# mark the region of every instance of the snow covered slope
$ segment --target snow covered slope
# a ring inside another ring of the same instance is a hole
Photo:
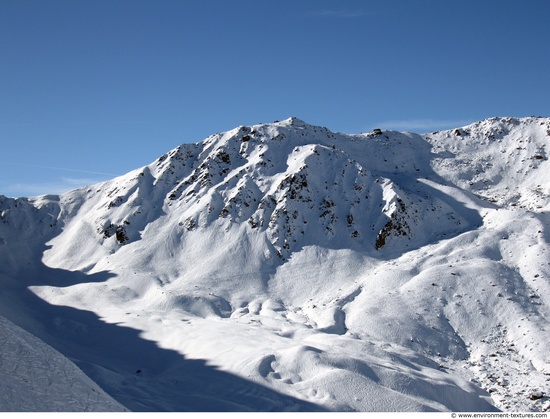
[[[0,316],[0,377],[0,406],[2,411],[125,411],[126,409],[110,397],[79,369],[65,357],[41,341],[4,318]]]
[[[549,118],[493,118],[458,129],[424,135],[385,131],[347,136],[291,119],[218,133],[197,144],[183,144],[147,166],[110,181],[57,196],[11,199],[0,197],[0,313],[68,357],[112,397],[131,410],[207,410],[476,411],[505,410],[538,411],[548,409],[550,366],[548,322],[550,311],[549,215],[550,177],[546,146],[550,139]]]

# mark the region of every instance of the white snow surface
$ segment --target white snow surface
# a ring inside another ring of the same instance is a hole
[[[125,411],[126,409],[110,397],[68,359],[45,343],[4,318],[0,316],[0,351],[1,355],[0,368],[0,405],[3,411],[75,411],[90,412],[113,411]]]
[[[546,149],[550,139],[550,118],[493,118],[452,130],[421,135],[384,130],[348,136],[292,118],[215,134],[197,144],[183,144],[147,166],[110,181],[62,194],[13,199],[0,196],[0,327],[1,341],[0,410],[273,411],[547,411],[550,407],[550,257],[550,166]]]

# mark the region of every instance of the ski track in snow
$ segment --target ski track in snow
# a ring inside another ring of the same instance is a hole
[[[385,131],[348,136],[292,119],[218,133],[197,144],[184,144],[145,167],[115,179],[58,196],[11,199],[0,197],[0,313],[2,392],[0,410],[153,411],[544,411],[550,410],[550,333],[550,273],[549,244],[550,170],[546,148],[550,135],[550,119],[533,118],[492,118],[457,129],[422,135]]]

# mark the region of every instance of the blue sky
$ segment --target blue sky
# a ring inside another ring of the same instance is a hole
[[[549,116],[550,85],[550,2],[546,0],[358,0],[47,0],[0,0],[0,195],[17,196],[57,193],[111,178],[147,164],[183,142],[197,142],[214,133],[240,126],[283,119],[292,116],[339,132],[356,133],[379,128],[425,132],[455,127],[493,116]]]

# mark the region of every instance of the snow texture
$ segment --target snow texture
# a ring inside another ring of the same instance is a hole
[[[355,135],[338,134],[295,118],[218,133],[198,143],[181,145],[149,165],[112,180],[63,194],[13,199],[0,196],[0,306],[2,342],[0,410],[159,411],[548,411],[550,370],[548,319],[550,315],[550,169],[546,147],[550,140],[550,118],[491,118],[465,127],[423,135],[381,130]]]
[[[69,360],[39,339],[31,335],[4,318],[0,316],[0,351],[1,355],[0,368],[0,405],[4,411],[125,411],[126,409],[106,394],[89,378]]]

